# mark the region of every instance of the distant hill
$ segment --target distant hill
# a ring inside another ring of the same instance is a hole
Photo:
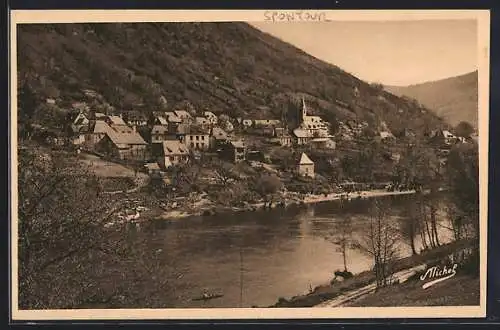
[[[386,90],[398,96],[407,96],[417,100],[427,107],[435,111],[437,115],[442,117],[449,123],[454,126],[461,121],[467,121],[477,128],[478,114],[478,72],[476,71],[467,74],[436,81],[402,87],[394,86],[385,86]]]
[[[73,102],[85,102],[100,111],[118,111],[132,109],[146,112],[183,107],[201,111],[208,110],[233,116],[281,118],[284,112],[300,107],[303,97],[312,111],[330,121],[353,119],[366,122],[374,126],[383,121],[393,130],[412,128],[419,132],[426,128],[442,125],[442,121],[430,111],[412,102],[393,95],[383,90],[382,86],[370,85],[336,67],[307,54],[301,50],[244,23],[156,23],[114,24],[34,24],[18,26],[18,69],[21,83],[34,91],[41,102],[48,98],[55,100],[55,107],[68,110]]]

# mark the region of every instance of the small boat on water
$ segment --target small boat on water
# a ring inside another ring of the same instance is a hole
[[[201,297],[196,297],[191,300],[194,301],[205,301],[209,300],[223,297],[223,294],[218,294],[214,293],[210,294],[209,293],[205,293],[200,296]]]

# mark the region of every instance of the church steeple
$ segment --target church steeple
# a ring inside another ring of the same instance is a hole
[[[302,97],[302,112],[301,121],[304,121],[305,117],[307,117],[307,108],[306,106],[304,97]]]

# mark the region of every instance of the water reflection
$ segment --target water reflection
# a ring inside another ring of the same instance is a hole
[[[336,245],[327,237],[336,231],[336,224],[347,216],[351,217],[354,237],[364,232],[369,204],[368,200],[354,200],[341,206],[339,202],[331,202],[297,208],[204,217],[194,217],[177,221],[156,221],[135,234],[147,236],[149,248],[162,249],[164,257],[171,259],[176,266],[175,275],[170,281],[178,293],[177,300],[170,303],[170,307],[236,307],[267,306],[276,302],[279,297],[288,297],[307,292],[310,288],[330,281],[335,270],[343,268],[343,258]],[[356,250],[347,251],[347,266],[350,271],[356,273],[370,268],[373,264],[370,258]],[[387,198],[390,202],[390,216],[388,221],[397,221],[405,204],[399,198]],[[223,293],[224,297],[205,302],[190,300],[202,294],[203,290]],[[411,252],[405,243],[401,243],[402,254],[407,254]]]

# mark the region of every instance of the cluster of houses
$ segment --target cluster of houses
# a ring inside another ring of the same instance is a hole
[[[275,119],[253,119],[235,118],[229,121],[227,116],[218,116],[209,111],[195,115],[185,110],[178,110],[166,112],[154,112],[148,115],[140,112],[124,112],[119,115],[109,115],[93,111],[77,111],[69,119],[69,128],[72,138],[72,144],[83,150],[94,152],[117,160],[146,163],[149,169],[166,169],[171,166],[186,163],[193,157],[199,157],[203,154],[220,158],[236,163],[246,159],[248,152],[244,138],[245,129],[260,129],[270,142],[285,147],[311,145],[322,148],[335,148],[335,144],[329,131],[329,124],[320,117],[309,115],[305,101],[298,116],[298,122],[289,130],[288,123]],[[314,176],[314,164],[305,153],[298,163],[303,165],[299,171],[303,175]],[[241,128],[239,135],[234,134],[236,126]]]
[[[245,141],[245,132],[250,129],[267,138],[269,142],[283,147],[300,146],[308,146],[335,150],[336,144],[330,131],[330,124],[319,116],[311,115],[304,100],[302,100],[302,106],[296,115],[296,121],[292,123],[276,119],[264,119],[230,118],[223,114],[219,116],[210,111],[194,114],[185,110],[145,113],[134,111],[123,112],[118,115],[111,115],[87,110],[74,112],[69,119],[69,129],[73,144],[84,150],[104,155],[112,159],[142,163],[151,170],[163,170],[175,165],[186,163],[191,159],[202,155],[219,158],[235,163],[251,158],[252,152],[248,150]],[[365,122],[340,122],[339,135],[342,140],[348,140],[356,137],[369,125]],[[314,163],[306,154],[302,154],[297,163],[297,172],[302,175],[314,177]],[[460,140],[448,131],[439,131],[432,137],[441,144],[450,145]],[[391,140],[396,139],[383,122],[379,134],[380,140]]]

